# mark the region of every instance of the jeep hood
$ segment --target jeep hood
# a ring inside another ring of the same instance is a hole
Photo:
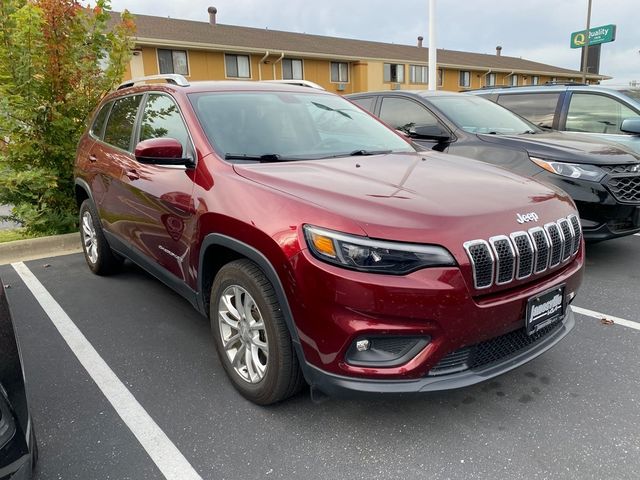
[[[640,158],[622,146],[602,139],[591,139],[584,136],[561,132],[543,132],[534,134],[510,135],[499,135],[477,134],[478,138],[483,141],[501,146],[524,149],[532,156],[536,156],[547,159],[572,163],[598,165],[627,164],[640,162]]]
[[[513,232],[523,228],[516,220],[516,214],[535,212],[540,218],[539,225],[576,212],[570,197],[560,190],[478,161],[431,151],[420,154],[409,153],[263,164],[234,164],[235,171],[245,178],[296,197],[354,221],[371,237],[413,242],[451,243],[452,237],[457,237],[456,242]]]

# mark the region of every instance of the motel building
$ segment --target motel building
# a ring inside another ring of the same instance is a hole
[[[390,89],[426,89],[429,83],[428,72],[428,49],[422,45],[423,37],[417,37],[416,45],[402,45],[220,24],[217,11],[213,6],[203,13],[203,22],[142,15],[135,15],[136,28],[134,53],[125,75],[125,80],[151,75],[173,73],[180,74],[191,80],[266,80],[283,79],[308,80],[323,86],[326,90],[343,94]],[[532,85],[548,82],[568,82],[581,80],[581,72],[518,58],[501,55],[501,47],[497,47],[494,55],[438,49],[437,89],[456,91],[499,85]],[[591,84],[611,77],[591,74],[586,77]],[[113,22],[119,20],[119,13],[113,12]]]

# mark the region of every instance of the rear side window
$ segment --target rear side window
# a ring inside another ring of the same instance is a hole
[[[603,95],[587,94],[576,93],[572,95],[566,121],[566,130],[570,131],[600,133],[618,134],[622,134],[620,127],[623,120],[629,118],[639,118],[638,114],[617,100]]]
[[[380,118],[389,125],[397,129],[406,130],[414,126],[419,126],[438,125],[437,118],[424,107],[416,102],[407,99],[394,97],[383,98],[380,114]]]
[[[521,94],[503,95],[499,96],[497,102],[501,105],[524,117],[533,123],[541,127],[552,128],[560,93],[544,93],[542,94]]]
[[[372,113],[373,113],[375,102],[375,97],[363,97],[365,98],[350,99],[352,102],[364,109]]]
[[[134,126],[138,108],[142,97],[141,95],[135,95],[122,98],[115,101],[107,122],[104,135],[104,141],[109,144],[124,150],[129,150]]]
[[[177,140],[183,145],[183,152],[187,151],[188,139],[187,130],[183,122],[177,106],[171,98],[165,95],[155,94],[150,94],[147,99],[142,120],[140,134],[140,141],[155,138],[169,137]]]
[[[94,118],[94,120],[90,130],[91,135],[99,139],[102,139],[102,136],[107,117],[112,104],[112,102],[109,102],[102,106],[102,107],[98,113]]]

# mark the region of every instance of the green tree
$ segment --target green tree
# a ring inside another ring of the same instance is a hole
[[[85,128],[87,118],[103,96],[121,81],[131,54],[134,23],[131,15],[125,11],[118,22],[111,21],[109,0],[98,0],[93,9],[73,0],[1,0],[0,5],[0,204],[14,205],[10,219],[20,222],[31,234],[49,234],[69,232],[76,228],[76,208],[74,197],[73,166],[77,142]]]

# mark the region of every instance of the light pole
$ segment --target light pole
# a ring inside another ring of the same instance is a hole
[[[585,45],[583,46],[582,59],[582,83],[586,83],[586,79],[588,72],[588,64],[587,66],[588,58],[588,54],[590,39],[589,35],[591,15],[592,0],[588,0],[588,10],[586,27],[585,40]]]
[[[437,60],[436,33],[436,22],[435,20],[436,0],[429,0],[429,39],[428,62],[428,90],[437,90],[437,70],[436,66]]]

